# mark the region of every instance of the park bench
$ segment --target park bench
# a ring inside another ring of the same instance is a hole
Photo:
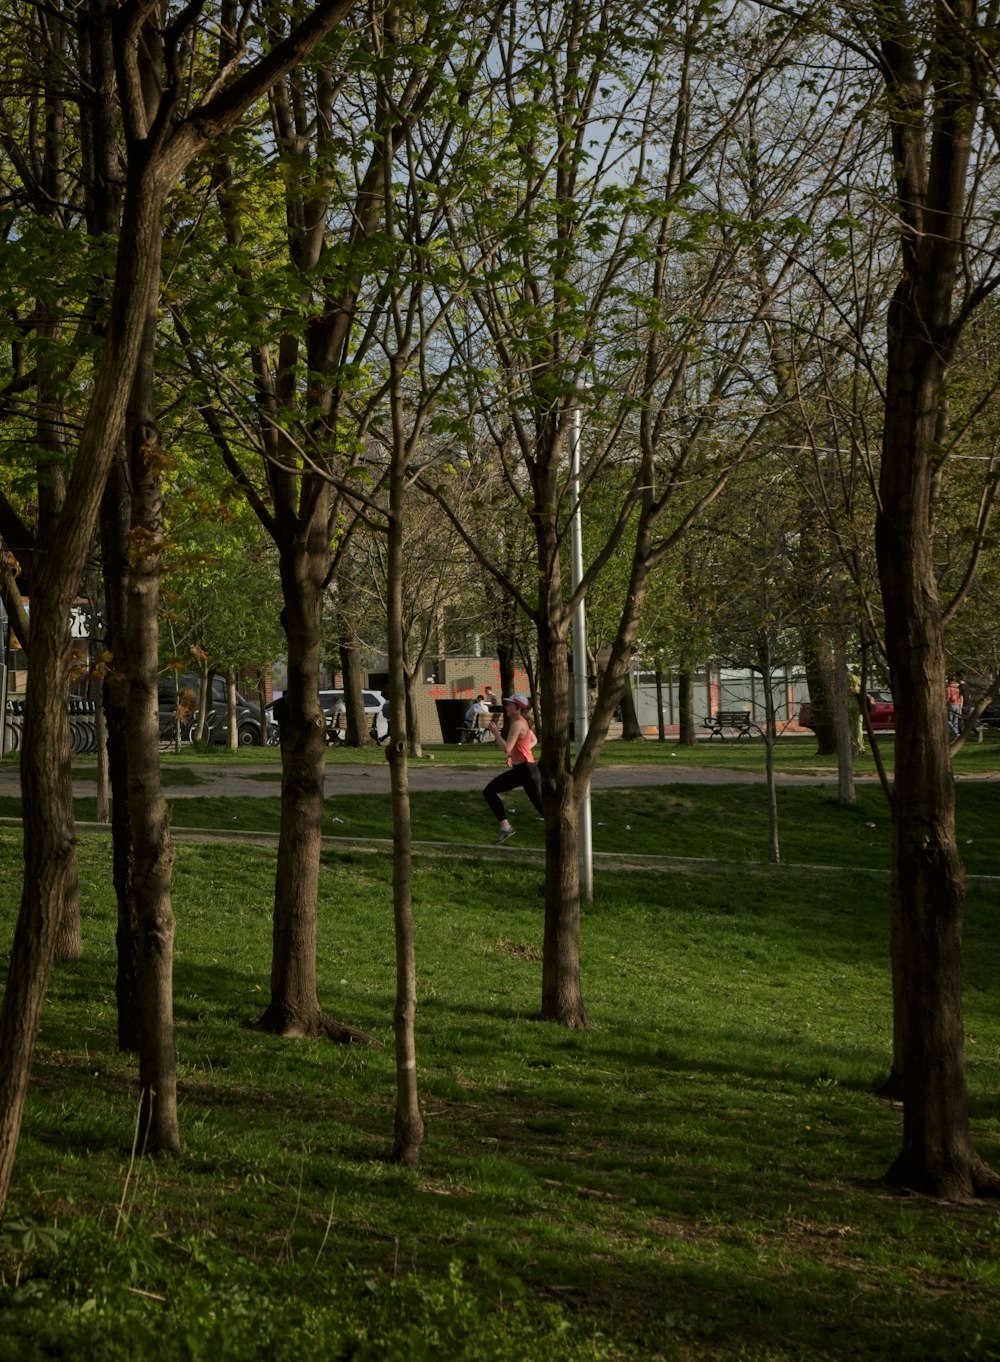
[[[736,730],[737,739],[746,736],[751,737],[754,727],[749,710],[721,710],[714,715],[706,717],[702,726],[710,729],[709,741],[718,735],[722,740],[726,740],[726,731]]]

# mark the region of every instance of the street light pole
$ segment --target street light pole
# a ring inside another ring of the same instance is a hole
[[[573,611],[573,680],[575,749],[579,753],[587,735],[589,724],[586,621],[584,600],[581,596]],[[582,521],[580,490],[581,405],[578,399],[574,407],[571,426],[571,494],[573,501],[571,528],[571,588],[576,593],[583,576]],[[579,862],[581,895],[584,901],[591,902],[593,898],[593,864],[590,784],[589,779],[580,800],[578,819]]]

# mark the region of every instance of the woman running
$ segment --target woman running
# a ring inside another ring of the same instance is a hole
[[[530,701],[525,695],[517,693],[503,700],[509,723],[508,735],[506,741],[495,721],[489,722],[488,729],[496,743],[507,754],[507,769],[488,783],[483,792],[484,798],[499,823],[495,844],[502,844],[512,836],[515,830],[507,817],[501,795],[516,788],[523,788],[539,814],[543,812],[540,776],[531,751],[538,741],[530,726],[527,716],[530,710]]]

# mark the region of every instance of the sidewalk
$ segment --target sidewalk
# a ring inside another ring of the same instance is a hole
[[[619,765],[600,768],[594,774],[591,788],[598,789],[687,784],[759,784],[765,780],[763,768],[758,772],[692,767],[671,763],[667,765]],[[199,783],[180,785],[165,784],[164,791],[170,801],[207,797],[256,798],[278,798],[280,794],[280,766],[263,764],[258,766],[243,765],[237,770],[214,767],[207,765],[194,767]],[[425,759],[408,764],[410,791],[437,791],[481,789],[495,772],[486,767],[459,769]],[[376,766],[342,766],[327,762],[324,796],[389,793],[391,776],[387,762]],[[0,766],[0,795],[20,797],[20,775],[18,766]],[[777,782],[784,785],[821,785],[836,782],[835,772],[825,775],[778,774]],[[74,780],[74,798],[94,797],[95,780]]]

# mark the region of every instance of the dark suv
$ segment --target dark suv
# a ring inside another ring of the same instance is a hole
[[[160,741],[170,741],[174,739],[176,718],[180,718],[181,738],[185,741],[192,740],[195,732],[201,681],[196,674],[169,674],[158,682]],[[213,675],[210,680],[210,703],[206,740],[214,744],[223,745],[228,743],[228,716],[227,683],[222,675]],[[239,746],[261,745],[260,707],[237,692],[236,705],[237,742]]]

